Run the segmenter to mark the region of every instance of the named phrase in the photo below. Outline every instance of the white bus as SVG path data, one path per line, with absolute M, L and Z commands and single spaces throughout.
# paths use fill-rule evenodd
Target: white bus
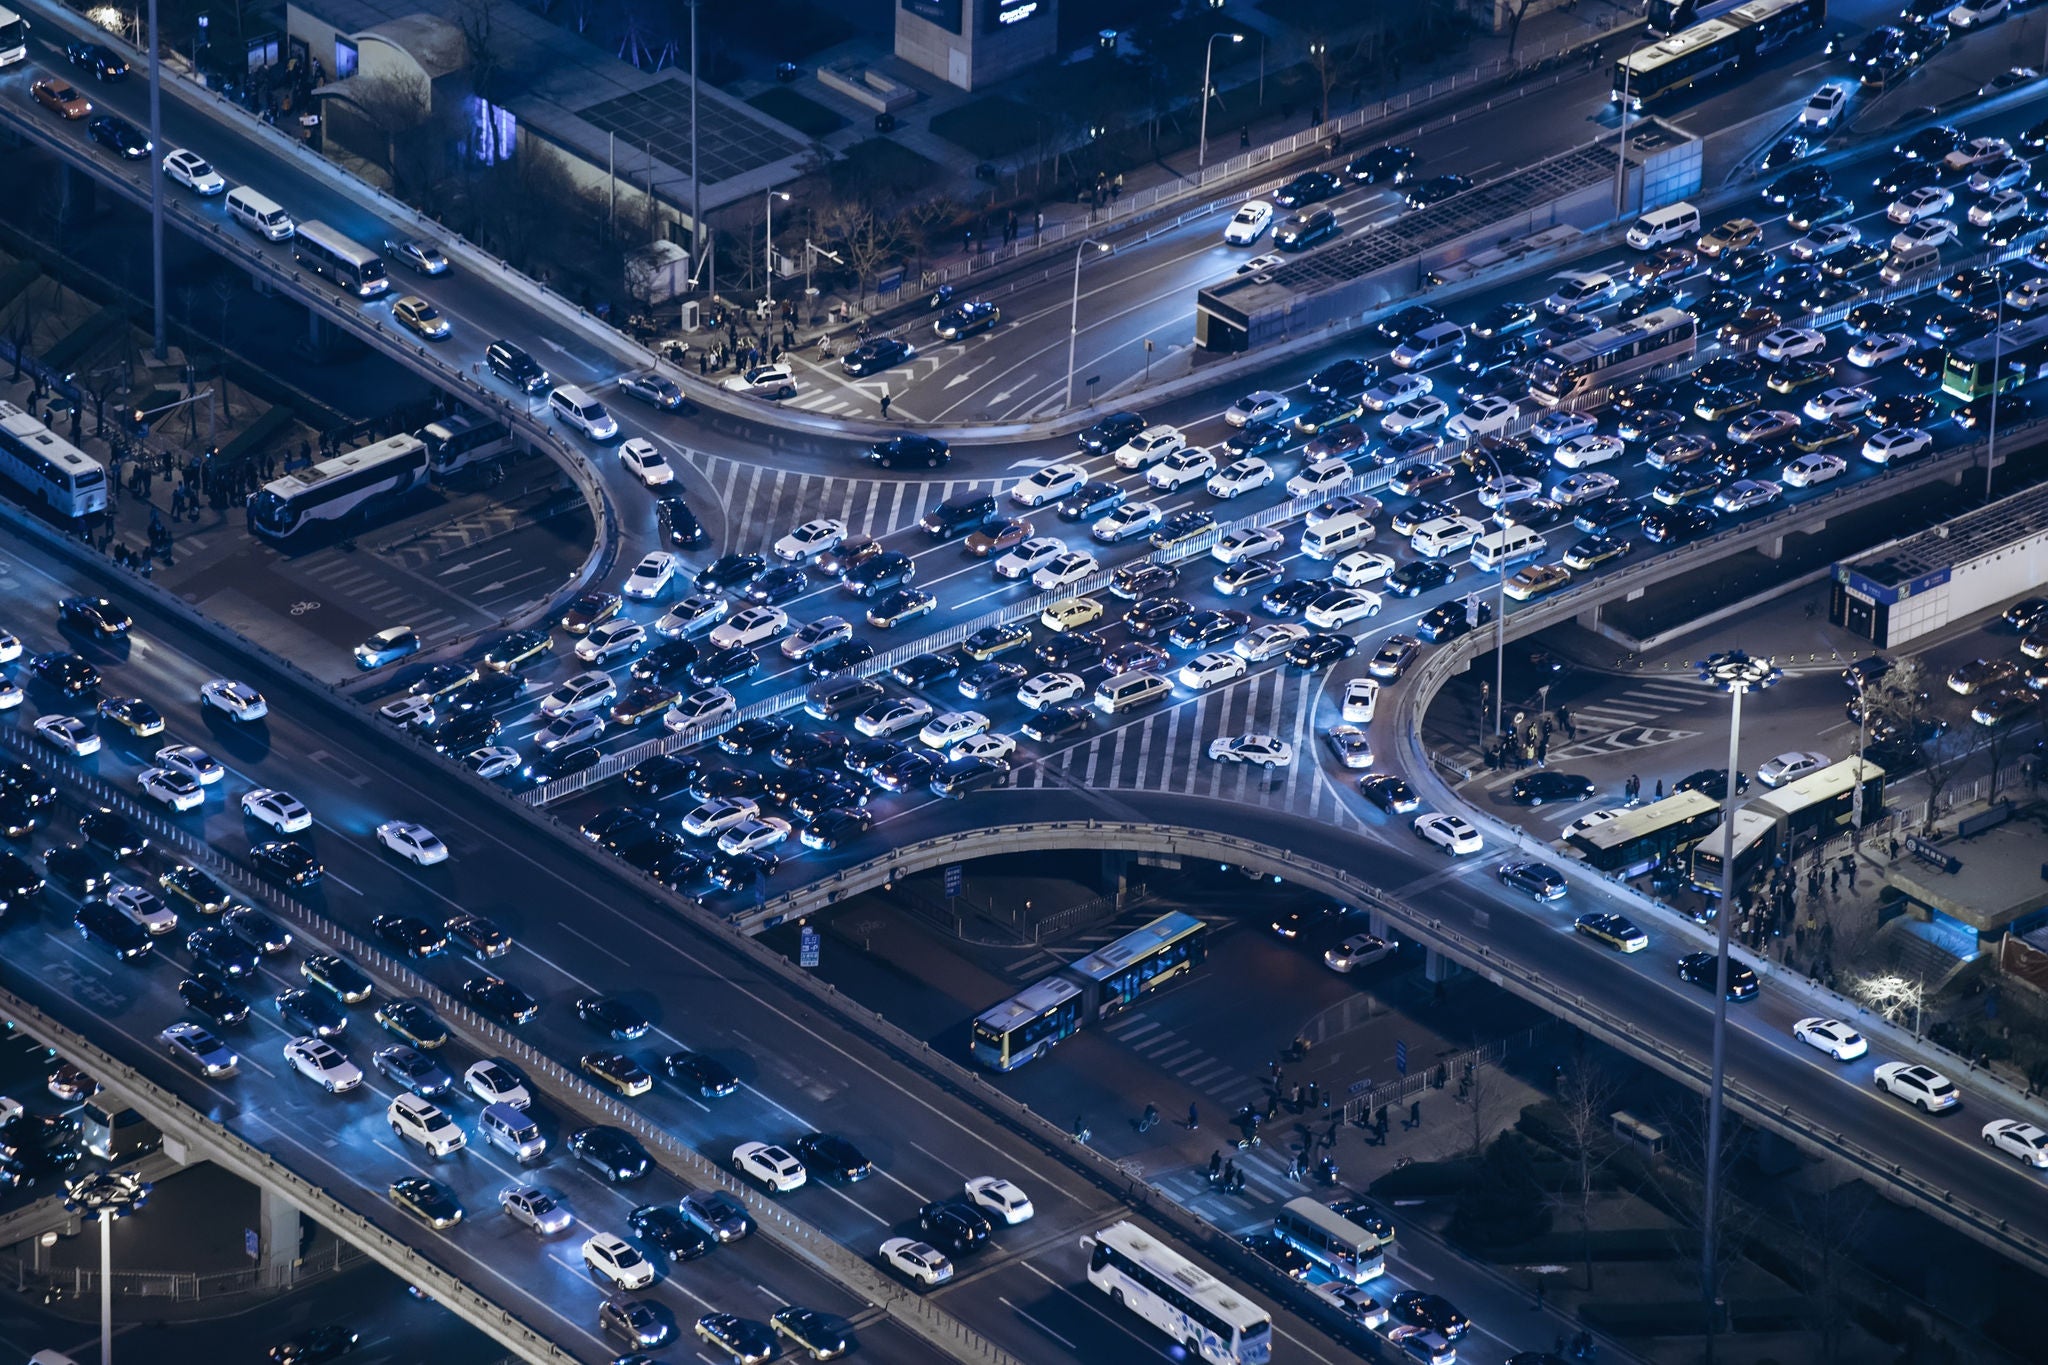
M 0 6 L 0 68 L 24 60 L 27 54 L 26 36 L 30 26 L 27 18 L 4 6 Z
M 1301 1197 L 1290 1201 L 1275 1214 L 1274 1231 L 1278 1237 L 1304 1253 L 1337 1278 L 1356 1284 L 1384 1274 L 1384 1256 L 1380 1240 L 1371 1232 L 1347 1220 L 1313 1198 Z
M 1553 347 L 1536 360 L 1530 370 L 1530 395 L 1541 404 L 1575 410 L 1604 403 L 1611 391 L 1642 378 L 1663 377 L 1694 357 L 1697 345 L 1697 322 L 1690 312 L 1674 307 L 1654 309 L 1636 318 L 1582 338 Z
M 293 246 L 294 258 L 299 264 L 365 298 L 381 295 L 389 289 L 389 282 L 385 264 L 379 255 L 322 223 L 303 222 L 298 224 Z
M 393 499 L 419 486 L 428 476 L 427 448 L 417 436 L 401 434 L 275 479 L 251 496 L 248 504 L 250 528 L 263 535 L 282 540 L 312 524 L 339 522 L 375 501 Z
M 1264 1365 L 1271 1358 L 1272 1324 L 1267 1312 L 1241 1292 L 1165 1246 L 1154 1236 L 1126 1220 L 1102 1229 L 1082 1244 L 1091 1247 L 1088 1276 L 1093 1285 L 1185 1347 L 1190 1356 L 1215 1365 Z
M 76 518 L 104 511 L 108 500 L 108 475 L 105 466 L 50 431 L 46 426 L 13 403 L 0 402 L 0 470 L 35 501 L 63 516 Z
M 505 424 L 497 420 L 468 413 L 459 413 L 434 421 L 418 433 L 427 450 L 432 477 L 438 481 L 470 466 L 490 461 L 512 452 L 515 443 L 513 436 Z

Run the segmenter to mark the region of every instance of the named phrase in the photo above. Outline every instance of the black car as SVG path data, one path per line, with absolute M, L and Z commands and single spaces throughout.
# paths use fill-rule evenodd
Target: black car
M 930 781 L 930 789 L 934 794 L 954 799 L 962 798 L 975 791 L 999 785 L 1009 773 L 1009 764 L 1002 760 L 969 755 L 945 762 L 933 775 Z
M 28 670 L 39 680 L 70 699 L 85 696 L 100 686 L 102 677 L 95 666 L 74 653 L 42 653 L 29 659 Z
M 1084 449 L 1097 453 L 1116 449 L 1144 429 L 1147 424 L 1142 414 L 1128 411 L 1118 411 L 1105 416 L 1078 434 L 1078 443 Z
M 742 892 L 772 876 L 779 864 L 776 855 L 771 852 L 758 852 L 718 858 L 712 862 L 707 879 L 714 888 L 727 892 Z
M 688 668 L 688 678 L 701 687 L 723 686 L 749 678 L 759 669 L 759 657 L 753 650 L 743 646 L 736 645 L 729 648 L 714 650 L 702 656 Z
M 346 1032 L 349 1019 L 332 996 L 323 992 L 318 993 L 295 986 L 279 993 L 274 999 L 274 1003 L 287 1027 L 321 1038 L 330 1038 Z
M 1450 564 L 1437 560 L 1416 560 L 1398 566 L 1386 579 L 1386 587 L 1399 596 L 1417 596 L 1455 580 L 1455 570 Z
M 687 790 L 691 779 L 702 766 L 702 759 L 689 755 L 662 754 L 654 756 L 634 766 L 623 775 L 626 785 L 638 795 L 657 800 Z
M 1796 201 L 1826 194 L 1833 188 L 1832 175 L 1822 166 L 1805 166 L 1790 172 L 1772 183 L 1763 193 L 1764 202 L 1779 206 L 1787 206 Z
M 11 851 L 0 851 L 0 912 L 13 909 L 43 893 L 47 880 L 26 860 Z
M 907 750 L 890 758 L 871 770 L 868 776 L 871 783 L 882 790 L 899 793 L 926 786 L 939 767 L 940 760 L 933 753 Z
M 110 883 L 109 873 L 83 844 L 58 844 L 44 852 L 44 867 L 49 878 L 83 896 L 89 896 L 105 889 Z
M 682 1083 L 685 1088 L 701 1099 L 727 1098 L 738 1090 L 738 1077 L 730 1068 L 705 1054 L 676 1050 L 663 1058 L 663 1068 L 668 1076 Z
M 1453 1341 L 1465 1335 L 1471 1326 L 1470 1320 L 1442 1295 L 1417 1291 L 1404 1291 L 1393 1296 L 1392 1314 L 1403 1322 L 1423 1327 Z
M 72 39 L 66 43 L 66 56 L 70 64 L 84 68 L 98 80 L 112 81 L 124 78 L 130 73 L 129 63 L 102 44 L 79 39 Z
M 742 587 L 767 570 L 768 565 L 765 557 L 759 554 L 733 552 L 720 557 L 698 573 L 694 585 L 701 590 L 728 590 Z
M 1595 783 L 1585 776 L 1551 770 L 1519 775 L 1512 781 L 1511 798 L 1520 805 L 1539 806 L 1548 801 L 1575 801 L 1590 798 L 1596 789 Z
M 1077 705 L 1056 705 L 1044 707 L 1031 713 L 1020 726 L 1020 733 L 1038 743 L 1053 743 L 1088 732 L 1092 728 L 1093 718 L 1090 709 Z
M 915 575 L 915 561 L 899 551 L 885 551 L 866 558 L 848 570 L 843 577 L 843 588 L 856 597 L 874 597 L 910 582 Z
M 1182 649 L 1208 649 L 1244 634 L 1249 625 L 1249 617 L 1245 612 L 1226 610 L 1204 610 L 1187 616 L 1169 632 L 1168 641 L 1172 646 Z
M 1079 672 L 1100 664 L 1106 652 L 1104 642 L 1098 635 L 1085 632 L 1067 632 L 1055 636 L 1037 649 L 1038 658 L 1050 669 L 1065 671 Z
M 624 1130 L 607 1126 L 594 1126 L 572 1132 L 566 1140 L 567 1149 L 580 1160 L 594 1169 L 609 1183 L 620 1183 L 644 1176 L 650 1165 L 649 1155 L 639 1141 Z
M 1751 246 L 1723 252 L 1707 270 L 1710 277 L 1723 284 L 1762 273 L 1773 268 L 1777 259 L 1774 253 L 1760 246 Z
M 1482 379 L 1507 371 L 1514 371 L 1530 363 L 1537 354 L 1536 348 L 1522 338 L 1505 335 L 1468 349 L 1453 362 L 1456 368 L 1467 374 Z
M 1129 495 L 1125 487 L 1112 483 L 1098 480 L 1089 482 L 1058 505 L 1057 514 L 1061 520 L 1073 522 L 1100 518 L 1124 503 Z
M 1329 592 L 1335 585 L 1333 580 L 1317 578 L 1279 583 L 1264 593 L 1260 599 L 1261 610 L 1276 617 L 1297 617 L 1308 605 Z M 1263 563 L 1264 559 L 1244 562 Z M 1275 564 L 1274 569 L 1283 568 Z
M 957 340 L 991 329 L 1001 319 L 1001 311 L 993 302 L 973 301 L 946 310 L 934 325 L 935 334 L 946 340 Z
M 1134 638 L 1146 640 L 1159 638 L 1170 633 L 1191 611 L 1190 605 L 1181 598 L 1169 596 L 1158 596 L 1140 600 L 1124 614 L 1122 621 Z
M 1487 599 L 1468 599 L 1440 602 L 1416 622 L 1415 631 L 1422 639 L 1434 642 L 1456 639 L 1493 620 L 1493 603 Z
M 1233 432 L 1224 442 L 1224 449 L 1233 459 L 1254 456 L 1265 456 L 1284 450 L 1294 438 L 1294 433 L 1287 428 L 1269 420 L 1249 423 Z
M 1568 893 L 1568 884 L 1561 873 L 1541 862 L 1519 861 L 1503 864 L 1497 870 L 1497 876 L 1503 884 L 1530 895 L 1540 902 L 1559 899 Z
M 85 940 L 111 952 L 121 961 L 134 961 L 149 953 L 154 948 L 154 942 L 148 930 L 102 900 L 93 899 L 83 902 L 74 915 L 74 925 Z
M 956 686 L 961 696 L 969 700 L 986 700 L 1014 693 L 1029 674 L 1023 665 L 999 659 L 994 659 L 970 667 L 959 673 Z
M 1303 173 L 1271 193 L 1271 199 L 1280 206 L 1291 209 L 1298 209 L 1335 196 L 1342 189 L 1342 183 L 1338 176 L 1328 172 L 1312 171 Z
M 1775 302 L 1801 298 L 1819 286 L 1821 276 L 1819 267 L 1809 262 L 1782 267 L 1758 287 L 1758 296 Z
M 727 754 L 744 757 L 768 750 L 789 736 L 795 730 L 792 722 L 770 717 L 760 717 L 744 720 L 727 729 L 717 739 L 718 748 Z
M 636 1039 L 644 1035 L 651 1025 L 644 1015 L 617 997 L 587 996 L 578 999 L 575 1004 L 576 1016 L 583 1022 L 593 1025 L 615 1040 L 624 1041 Z
M 1677 973 L 1680 979 L 1711 991 L 1716 986 L 1718 957 L 1715 953 L 1701 951 L 1687 954 L 1677 960 Z M 1753 969 L 1731 957 L 1728 964 L 1727 998 L 1732 1001 L 1753 999 L 1759 994 L 1760 983 Z
M 1910 160 L 1938 162 L 1966 140 L 1965 132 L 1951 126 L 1938 125 L 1922 129 L 1892 148 L 1893 153 Z
M 657 516 L 663 538 L 669 543 L 684 548 L 694 548 L 708 542 L 708 533 L 682 493 L 664 490 L 656 499 Z
M 861 343 L 841 359 L 842 368 L 848 375 L 861 376 L 875 373 L 906 361 L 915 355 L 915 348 L 903 339 L 892 337 L 873 337 Z
M 359 1342 L 358 1332 L 345 1326 L 331 1324 L 310 1330 L 271 1348 L 267 1356 L 273 1365 L 322 1365 L 354 1350 Z
M 1787 225 L 1797 232 L 1809 232 L 1815 227 L 1831 223 L 1848 221 L 1854 218 L 1857 210 L 1853 200 L 1838 194 L 1823 194 L 1801 200 L 1789 206 L 1786 216 Z
M 1400 184 L 1412 177 L 1417 160 L 1417 154 L 1410 148 L 1390 145 L 1356 156 L 1345 166 L 1345 173 L 1355 180 L 1367 184 Z
M 132 615 L 105 598 L 85 596 L 72 596 L 61 599 L 58 604 L 58 622 L 61 627 L 71 628 L 96 638 L 111 639 L 127 634 L 132 627 Z
M 217 924 L 202 926 L 191 931 L 186 938 L 186 947 L 194 959 L 195 970 L 230 979 L 252 977 L 257 969 L 257 955 L 247 944 L 225 927 Z
M 773 1331 L 790 1340 L 799 1350 L 807 1353 L 815 1360 L 829 1360 L 845 1354 L 852 1347 L 848 1337 L 823 1315 L 807 1307 L 791 1306 L 777 1310 L 770 1318 Z
M 871 642 L 858 638 L 840 642 L 814 653 L 806 662 L 807 673 L 814 679 L 828 678 L 849 672 L 872 659 L 877 651 Z
M 686 639 L 663 640 L 636 658 L 631 665 L 630 674 L 638 682 L 655 683 L 672 681 L 678 674 L 687 675 L 688 670 L 699 658 L 703 648 L 696 642 Z
M 799 567 L 785 566 L 769 570 L 753 579 L 744 590 L 744 597 L 755 604 L 777 605 L 795 599 L 806 591 L 808 584 L 805 572 Z
M 78 828 L 89 844 L 102 849 L 118 859 L 135 857 L 149 848 L 151 839 L 124 815 L 107 808 L 99 808 L 88 812 L 78 820 Z
M 1280 224 L 1274 231 L 1274 245 L 1282 252 L 1303 251 L 1338 234 L 1339 228 L 1338 221 L 1333 209 L 1317 208 L 1294 214 Z
M 1645 512 L 1640 519 L 1645 538 L 1660 544 L 1681 543 L 1709 533 L 1717 527 L 1719 517 L 1712 509 L 1691 504 L 1681 505 Z
M 1441 310 L 1422 304 L 1411 304 L 1380 320 L 1373 327 L 1373 332 L 1390 345 L 1398 344 L 1404 337 L 1415 334 L 1428 327 L 1446 320 Z
M 820 767 L 841 762 L 851 746 L 851 740 L 845 735 L 835 731 L 806 731 L 793 734 L 770 750 L 770 758 L 779 767 L 788 769 Z
M 863 457 L 867 463 L 884 468 L 940 468 L 950 463 L 950 449 L 948 443 L 937 438 L 905 433 L 879 441 L 869 447 Z
M 495 710 L 519 699 L 524 694 L 526 682 L 515 673 L 491 670 L 455 690 L 446 697 L 445 707 L 456 712 L 485 711 Z
M 979 1249 L 987 1244 L 993 1233 L 993 1224 L 981 1211 L 963 1199 L 944 1199 L 925 1204 L 919 1212 L 918 1229 L 931 1241 L 956 1254 L 961 1254 Z
M 397 914 L 381 914 L 373 917 L 372 926 L 377 935 L 397 950 L 416 959 L 437 956 L 447 948 L 447 934 L 437 925 L 431 925 L 411 915 Z
M 1413 185 L 1407 192 L 1405 198 L 1411 208 L 1424 208 L 1440 202 L 1471 189 L 1474 183 L 1470 177 L 1457 174 L 1446 174 L 1437 176 Z
M 1214 529 L 1216 524 L 1213 513 L 1199 509 L 1184 509 L 1169 514 L 1151 534 L 1149 542 L 1155 549 L 1169 549 Z M 1149 589 L 1134 584 L 1134 591 L 1143 592 Z M 1166 568 L 1171 572 L 1171 566 L 1155 565 L 1149 567 Z M 1149 590 L 1158 591 L 1156 585 Z
M 498 977 L 485 975 L 465 980 L 461 988 L 462 997 L 470 1007 L 485 1015 L 514 1026 L 526 1023 L 538 1015 L 539 1003 L 528 992 Z
M 795 1140 L 791 1145 L 791 1150 L 810 1172 L 823 1178 L 843 1183 L 854 1183 L 868 1178 L 874 1171 L 873 1163 L 852 1143 L 839 1135 L 824 1133 L 810 1133 Z
M 303 887 L 318 882 L 324 874 L 324 867 L 312 853 L 296 841 L 269 840 L 258 843 L 250 849 L 249 860 L 258 874 L 283 884 Z
M 152 150 L 152 144 L 142 130 L 125 119 L 111 115 L 103 115 L 92 120 L 88 126 L 88 135 L 95 141 L 108 148 L 124 159 L 138 160 L 148 157 Z
M 1334 362 L 1315 372 L 1306 383 L 1309 392 L 1318 396 L 1359 396 L 1380 377 L 1380 367 L 1377 362 L 1360 358 L 1348 357 Z
M 712 1245 L 703 1231 L 685 1217 L 677 1205 L 657 1204 L 634 1209 L 628 1216 L 629 1228 L 637 1237 L 666 1253 L 676 1261 L 690 1261 L 709 1253 Z
M 726 766 L 701 771 L 692 779 L 689 790 L 697 800 L 758 799 L 766 794 L 768 779 L 763 775 L 749 769 Z
M 1897 393 L 1881 399 L 1861 415 L 1861 420 L 1873 428 L 1912 427 L 1924 425 L 1933 414 L 1936 405 L 1932 399 L 1923 394 Z
M 1897 198 L 1914 189 L 1939 184 L 1943 176 L 1941 157 L 1930 160 L 1903 160 L 1874 178 L 1873 186 L 1877 193 L 1887 198 Z
M 810 822 L 799 837 L 804 847 L 819 851 L 832 851 L 865 833 L 872 827 L 873 817 L 864 809 L 839 808 L 825 812 Z
M 1353 636 L 1339 632 L 1314 632 L 1290 645 L 1283 656 L 1293 668 L 1308 670 L 1327 667 L 1356 655 L 1358 645 Z

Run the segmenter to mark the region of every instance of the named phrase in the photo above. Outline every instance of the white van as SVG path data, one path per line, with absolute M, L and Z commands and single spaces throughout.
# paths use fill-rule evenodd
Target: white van
M 1454 358 L 1463 348 L 1465 337 L 1462 327 L 1453 322 L 1443 321 L 1425 327 L 1400 342 L 1391 352 L 1391 358 L 1396 365 L 1406 369 L 1426 369 Z
M 557 419 L 581 431 L 587 438 L 597 441 L 609 441 L 619 434 L 618 424 L 603 404 L 578 386 L 564 385 L 554 389 L 549 396 L 549 405 Z
M 1171 685 L 1164 677 L 1146 672 L 1128 672 L 1108 678 L 1099 685 L 1094 695 L 1094 703 L 1103 713 L 1113 714 L 1166 700 L 1171 694 Z
M 523 1164 L 537 1160 L 545 1154 L 547 1143 L 536 1121 L 525 1112 L 507 1103 L 498 1102 L 489 1105 L 480 1112 L 477 1122 L 477 1132 L 490 1144 L 506 1152 Z
M 1533 558 L 1541 557 L 1547 550 L 1547 544 L 1543 536 L 1530 527 L 1516 524 L 1481 536 L 1471 545 L 1470 563 L 1483 570 L 1495 570 Z
M 1411 539 L 1411 546 L 1416 554 L 1428 558 L 1441 558 L 1470 547 L 1483 531 L 1481 524 L 1468 517 L 1454 516 L 1438 518 L 1424 524 L 1415 531 Z
M 246 186 L 239 186 L 228 192 L 225 201 L 228 216 L 246 228 L 274 242 L 292 238 L 297 230 L 294 221 L 275 201 Z
M 1940 263 L 1940 250 L 1931 244 L 1919 244 L 1902 251 L 1895 249 L 1889 251 L 1885 263 L 1880 271 L 1880 279 L 1889 286 L 1900 286 L 1923 272 L 1936 268 Z
M 1361 510 L 1350 510 L 1304 529 L 1300 538 L 1301 553 L 1316 559 L 1332 560 L 1373 540 L 1377 534 L 1369 515 Z
M 1632 248 L 1645 251 L 1696 236 L 1702 230 L 1699 209 L 1687 202 L 1681 202 L 1645 213 L 1627 232 L 1625 239 Z

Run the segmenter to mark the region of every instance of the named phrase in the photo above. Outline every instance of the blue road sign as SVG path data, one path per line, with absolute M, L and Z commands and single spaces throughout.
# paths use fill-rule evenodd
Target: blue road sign
M 1397 1072 L 1405 1077 L 1408 1070 L 1408 1058 L 1406 1045 L 1404 1040 L 1397 1040 L 1395 1046 L 1395 1061 Z

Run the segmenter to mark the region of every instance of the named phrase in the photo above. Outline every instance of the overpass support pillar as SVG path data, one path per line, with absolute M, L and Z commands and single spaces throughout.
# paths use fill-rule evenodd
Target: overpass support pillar
M 1450 979 L 1461 973 L 1462 969 L 1457 962 L 1441 954 L 1434 947 L 1426 949 L 1425 968 L 1425 979 L 1434 982 L 1442 982 Z
M 67 162 L 60 168 L 56 217 L 59 225 L 68 226 L 84 222 L 91 217 L 94 208 L 97 186 L 91 175 Z
M 1602 611 L 1600 603 L 1594 603 L 1578 614 L 1574 623 L 1585 630 L 1597 633 L 1600 629 L 1602 616 Z
M 260 1260 L 261 1283 L 273 1287 L 282 1287 L 290 1284 L 301 1258 L 303 1225 L 301 1211 L 283 1196 L 266 1187 L 260 1187 L 259 1228 L 255 1230 L 258 1240 L 257 1253 Z
M 1385 939 L 1390 937 L 1390 924 L 1386 916 L 1380 910 L 1368 908 L 1368 931 L 1375 936 Z
M 309 350 L 314 356 L 324 355 L 333 344 L 335 337 L 333 326 L 318 310 L 308 308 L 308 342 Z
M 1759 552 L 1769 559 L 1782 559 L 1784 546 L 1784 535 L 1774 535 L 1758 546 Z
M 1103 850 L 1101 854 L 1101 881 L 1107 890 L 1116 897 L 1119 904 L 1127 893 L 1129 869 L 1132 860 L 1127 852 L 1117 850 Z

